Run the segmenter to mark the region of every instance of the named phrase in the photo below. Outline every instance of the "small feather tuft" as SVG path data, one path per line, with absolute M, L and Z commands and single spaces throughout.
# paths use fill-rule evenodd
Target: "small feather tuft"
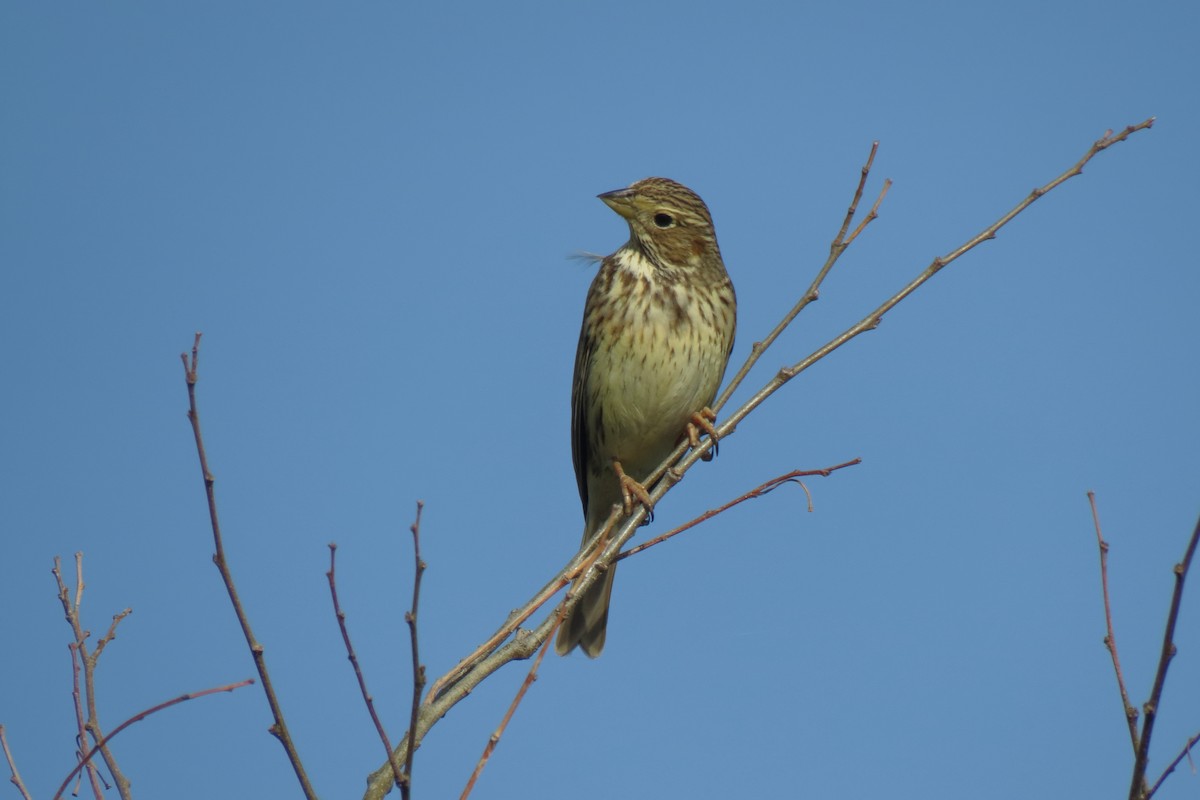
M 580 262 L 587 264 L 599 264 L 604 260 L 604 256 L 594 253 L 586 251 L 576 251 L 568 255 L 569 260 Z

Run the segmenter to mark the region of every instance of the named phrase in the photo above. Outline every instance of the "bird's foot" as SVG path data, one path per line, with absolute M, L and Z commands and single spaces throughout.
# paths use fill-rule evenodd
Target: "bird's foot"
M 653 503 L 649 493 L 645 486 L 625 473 L 618 459 L 613 458 L 612 463 L 620 484 L 624 512 L 627 516 L 632 513 L 635 499 L 647 509 L 649 519 L 653 519 Z
M 692 414 L 686 428 L 686 433 L 689 444 L 693 449 L 698 448 L 700 444 L 699 434 L 704 431 L 712 441 L 712 448 L 700 457 L 705 461 L 711 461 L 718 451 L 719 445 L 717 432 L 713 424 L 716 420 L 716 413 L 706 406 L 699 411 Z

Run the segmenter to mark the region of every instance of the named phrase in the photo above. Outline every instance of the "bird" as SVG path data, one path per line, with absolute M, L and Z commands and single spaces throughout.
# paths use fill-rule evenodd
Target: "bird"
M 671 179 L 651 177 L 597 197 L 628 222 L 630 240 L 601 262 L 586 298 L 575 363 L 571 399 L 571 434 L 573 463 L 585 519 L 583 538 L 585 544 L 605 525 L 615 505 L 621 505 L 623 518 L 632 512 L 635 501 L 652 508 L 645 482 L 678 444 L 686 439 L 696 447 L 701 430 L 716 441 L 715 416 L 710 408 L 721 382 L 733 347 L 736 324 L 736 296 L 721 255 L 709 209 L 696 193 Z M 561 624 L 554 649 L 562 656 L 577 647 L 593 659 L 604 649 L 615 565 L 609 565 L 603 576 L 591 585 Z

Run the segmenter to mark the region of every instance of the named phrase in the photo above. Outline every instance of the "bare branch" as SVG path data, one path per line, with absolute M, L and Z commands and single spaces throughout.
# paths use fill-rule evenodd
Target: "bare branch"
M 80 687 L 80 677 L 82 669 L 78 642 L 72 642 L 68 647 L 71 655 L 72 667 L 72 696 L 76 717 L 76 757 L 81 763 L 89 742 L 87 721 L 83 707 L 84 703 L 83 693 Z M 103 779 L 94 763 L 88 763 L 87 772 L 94 796 L 98 800 L 102 800 L 104 790 L 109 788 L 106 781 L 103 788 L 100 784 Z
M 855 325 L 795 365 L 782 370 L 717 428 L 718 438 L 729 436 L 744 417 L 792 378 L 861 333 L 877 326 L 882 316 L 953 261 L 983 241 L 995 237 L 997 231 L 1037 199 L 1080 171 L 1094 155 L 1153 123 L 1153 117 L 1114 136 L 1106 133 L 1073 167 L 1044 186 L 1033 191 L 1027 198 L 964 245 L 937 259 L 916 278 Z M 559 611 L 554 611 L 531 630 L 517 629 L 512 639 L 498 632 L 482 647 L 434 684 L 421 707 L 416 724 L 402 747 L 417 746 L 430 727 L 486 677 L 509 661 L 528 658 L 537 651 L 558 621 Z M 564 576 L 575 574 L 593 546 L 603 548 L 591 568 L 578 575 L 565 603 L 570 603 L 575 595 L 582 595 L 616 559 L 625 543 L 633 536 L 646 517 L 645 507 L 638 506 L 616 529 L 611 537 L 596 535 L 530 603 L 513 616 L 532 614 L 530 609 L 543 602 L 546 590 L 565 585 Z M 819 285 L 836 259 L 835 251 L 844 243 L 841 230 L 831 249 L 831 256 L 805 295 L 763 342 L 754 343 L 750 358 L 712 408 L 720 408 L 768 346 L 806 305 L 816 299 Z M 657 473 L 662 476 L 650 491 L 651 502 L 656 504 L 684 474 L 713 449 L 714 441 L 708 436 L 693 450 L 684 441 L 662 464 Z M 382 798 L 392 784 L 390 766 L 372 772 L 364 798 Z M 502 630 L 512 625 L 512 616 Z
M 661 535 L 620 553 L 613 562 L 622 560 L 663 542 L 746 501 L 759 498 L 787 483 L 796 483 L 802 487 L 809 499 L 809 511 L 812 511 L 811 498 L 806 487 L 798 478 L 808 476 L 828 477 L 834 471 L 860 464 L 862 459 L 858 458 L 844 463 L 818 470 L 795 470 L 771 479 L 740 496 L 714 509 L 709 510 L 688 522 Z
M 1151 795 L 1146 789 L 1145 775 L 1148 763 L 1150 743 L 1169 664 L 1175 654 L 1174 632 L 1178 618 L 1186 576 L 1200 540 L 1200 520 L 1198 520 L 1181 561 L 1174 566 L 1174 588 L 1165 628 L 1159 661 L 1150 698 L 1143 706 L 1144 718 L 1129 793 L 1130 800 L 1145 800 Z
M 75 552 L 76 587 L 73 600 L 61 574 L 61 558 L 55 557 L 52 572 L 56 581 L 58 597 L 63 607 L 65 618 L 72 629 L 74 640 L 69 646 L 72 655 L 73 699 L 76 712 L 78 746 L 80 755 L 88 748 L 88 739 L 100 743 L 105 739 L 99 720 L 95 686 L 95 673 L 101 653 L 106 645 L 115 638 L 116 626 L 133 611 L 128 608 L 114 616 L 108 631 L 98 644 L 94 652 L 89 652 L 87 641 L 91 634 L 83 628 L 81 609 L 84 591 L 82 552 Z M 132 796 L 130 782 L 120 769 L 114 755 L 108 747 L 100 744 L 100 752 L 123 800 L 129 800 Z M 102 778 L 94 765 L 89 765 L 88 774 L 94 796 L 100 799 L 103 795 Z M 83 689 L 79 688 L 81 671 L 83 678 Z
M 142 711 L 118 725 L 111 733 L 104 737 L 84 755 L 82 760 L 65 778 L 53 796 L 53 800 L 58 800 L 66 789 L 72 778 L 103 748 L 117 735 L 131 725 L 159 711 L 182 702 L 221 692 L 231 692 L 237 689 L 254 683 L 254 679 L 247 679 L 239 682 L 197 692 L 184 694 Z
M 1038 199 L 1069 179 L 1082 173 L 1082 169 L 1094 156 L 1138 131 L 1151 127 L 1154 121 L 1153 117 L 1137 124 L 1129 126 L 1115 136 L 1110 132 L 1095 142 L 1076 164 L 1043 186 L 1032 190 L 1029 195 L 1000 218 L 963 244 L 943 256 L 934 259 L 926 269 L 908 284 L 885 301 L 876 309 L 850 328 L 792 366 L 782 369 L 771 381 L 739 408 L 718 427 L 718 435 L 722 438 L 730 433 L 743 418 L 794 377 L 859 335 L 878 326 L 884 315 L 947 266 L 983 242 L 996 238 L 998 231 Z M 684 449 L 678 448 L 675 457 Z
M 237 591 L 224 549 L 215 496 L 215 479 L 208 465 L 196 399 L 196 384 L 198 380 L 198 350 L 202 333 L 196 332 L 189 362 L 188 353 L 181 354 L 189 401 L 188 418 L 192 427 L 206 494 L 215 548 L 213 560 L 218 569 L 252 656 L 275 722 L 268 728 L 283 746 L 306 798 L 316 800 L 316 794 L 306 774 L 298 752 L 292 740 L 266 666 L 264 647 L 255 637 Z
M 615 520 L 621 517 L 615 510 L 606 523 L 564 569 L 542 588 L 526 606 L 513 612 L 498 632 L 432 685 L 421 705 L 415 725 L 411 728 L 400 748 L 409 748 L 409 741 L 415 741 L 417 746 L 433 724 L 484 680 L 506 663 L 531 657 L 557 629 L 583 592 L 576 580 L 595 565 L 609 541 Z M 519 629 L 520 623 L 527 619 L 558 592 L 573 582 L 577 582 L 550 615 L 534 631 Z M 366 798 L 382 798 L 390 788 L 391 782 L 383 780 L 389 769 L 386 765 L 369 776 Z M 515 632 L 512 641 L 502 645 Z
M 548 651 L 550 643 L 553 639 L 554 630 L 551 630 L 541 647 L 536 658 L 504 716 L 500 724 L 490 737 L 480 758 L 475 767 L 459 800 L 467 800 L 476 782 L 479 777 L 527 691 L 537 678 L 537 671 L 544 657 Z M 566 614 L 560 612 L 557 617 L 559 625 Z
M 1177 767 L 1186 756 L 1192 764 L 1193 772 L 1195 772 L 1195 764 L 1191 762 L 1191 750 L 1198 743 L 1200 743 L 1200 732 L 1190 738 L 1176 757 L 1166 768 L 1146 795 L 1146 799 L 1149 800 L 1160 787 L 1165 780 Z
M 337 591 L 335 571 L 337 543 L 330 543 L 330 569 L 326 574 L 330 588 L 333 607 L 339 628 L 365 704 L 371 719 L 383 744 L 394 774 L 396 785 L 402 787 L 406 784 L 403 767 L 393 755 L 392 745 L 384 727 L 376 711 L 372 696 L 369 692 L 355 651 L 351 642 L 346 624 L 346 616 L 341 608 Z
M 407 752 L 405 754 L 404 781 L 400 784 L 403 800 L 408 800 L 411 796 L 412 770 L 416 746 L 416 729 L 422 694 L 426 683 L 425 668 L 420 662 L 418 644 L 418 634 L 417 623 L 421 582 L 426 566 L 420 555 L 420 524 L 424 503 L 418 500 L 415 520 L 410 527 L 412 535 L 415 567 L 414 572 L 412 607 L 405 617 L 410 631 L 413 683 Z
M 863 195 L 865 187 L 874 159 L 877 154 L 880 142 L 876 139 L 872 144 L 866 161 L 861 170 L 861 175 L 851 202 L 849 206 L 841 227 L 831 244 L 831 252 L 840 247 L 845 248 L 840 243 L 845 242 L 847 232 L 857 212 L 857 207 Z
M 556 576 L 549 581 L 523 606 L 513 611 L 502 626 L 470 654 L 432 685 L 426 698 L 426 704 L 439 699 L 443 694 L 487 655 L 493 652 L 516 631 L 518 627 L 561 590 L 574 581 L 591 567 L 601 552 L 601 544 L 607 542 L 620 515 L 613 513 L 602 528 L 572 559 Z M 570 594 L 578 597 L 579 591 L 577 587 Z M 567 611 L 575 604 L 567 600 Z
M 861 170 L 861 175 L 852 200 L 840 229 L 831 243 L 829 256 L 802 297 L 762 341 L 753 343 L 750 355 L 712 405 L 713 410 L 719 412 L 761 357 L 798 315 L 811 303 L 819 299 L 819 289 L 834 265 L 850 244 L 867 225 L 878 216 L 877 211 L 890 185 L 890 180 L 886 181 L 870 213 L 854 232 L 850 239 L 846 240 L 846 233 L 854 217 L 879 145 L 877 140 L 872 145 L 868 158 Z M 669 459 L 672 463 L 678 458 L 679 450 Z
M 880 192 L 867 216 L 862 220 L 841 246 L 843 249 L 848 246 L 861 234 L 868 224 L 875 220 L 878 216 L 878 210 L 891 187 L 892 183 L 891 179 L 885 179 Z

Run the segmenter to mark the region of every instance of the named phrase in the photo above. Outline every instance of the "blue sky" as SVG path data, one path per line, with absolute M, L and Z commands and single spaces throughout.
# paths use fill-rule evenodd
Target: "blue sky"
M 652 174 L 681 180 L 708 201 L 740 303 L 735 367 L 795 300 L 825 258 L 872 140 L 882 141 L 868 192 L 895 180 L 879 219 L 844 257 L 814 304 L 766 357 L 734 402 L 865 314 L 919 272 L 1077 160 L 1106 129 L 1159 117 L 895 309 L 881 325 L 798 378 L 751 417 L 664 502 L 650 535 L 784 472 L 862 458 L 862 466 L 810 483 L 816 512 L 786 488 L 621 565 L 605 655 L 548 660 L 476 790 L 475 797 L 903 797 L 1122 796 L 1132 759 L 1103 635 L 1096 548 L 1084 492 L 1097 491 L 1108 538 L 1118 639 L 1135 703 L 1148 694 L 1175 563 L 1200 510 L 1196 217 L 1197 9 L 1183 4 L 1080 3 L 600 4 L 5 4 L 0 10 L 0 263 L 0 486 L 4 663 L 0 715 L 29 788 L 46 798 L 74 763 L 68 636 L 49 571 L 53 556 L 85 552 L 87 623 L 98 635 L 120 608 L 134 607 L 100 665 L 98 699 L 107 727 L 163 699 L 254 674 L 215 569 L 178 355 L 203 330 L 200 401 L 231 561 L 309 770 L 324 797 L 356 797 L 382 752 L 359 701 L 328 603 L 326 542 L 338 541 L 341 595 L 365 670 L 394 738 L 406 727 L 409 525 L 417 498 L 425 500 L 422 657 L 439 676 L 499 624 L 573 553 L 582 522 L 570 461 L 568 396 L 582 301 L 594 268 L 570 254 L 616 250 L 627 230 L 594 196 Z M 133 726 L 115 746 L 141 797 L 295 797 L 262 695 L 250 689 L 185 704 Z M 417 756 L 418 797 L 456 796 L 525 671 L 511 667 L 477 690 L 433 731 Z M 1200 586 L 1186 596 L 1150 771 L 1156 774 L 1200 725 Z M 1194 797 L 1198 778 L 1182 769 L 1160 797 Z

